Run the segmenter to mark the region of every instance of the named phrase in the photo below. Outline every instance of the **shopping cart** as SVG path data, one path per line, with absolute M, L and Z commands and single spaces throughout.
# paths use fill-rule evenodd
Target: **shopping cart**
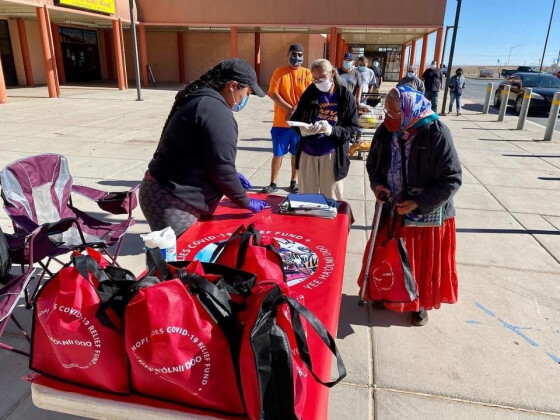
M 362 104 L 359 105 L 358 110 L 358 124 L 360 128 L 360 134 L 356 140 L 350 146 L 349 153 L 351 157 L 356 156 L 363 159 L 369 151 L 371 146 L 371 140 L 367 141 L 363 140 L 364 136 L 371 138 L 376 129 L 380 126 L 384 119 L 385 114 L 384 110 L 386 93 L 367 93 L 362 95 Z

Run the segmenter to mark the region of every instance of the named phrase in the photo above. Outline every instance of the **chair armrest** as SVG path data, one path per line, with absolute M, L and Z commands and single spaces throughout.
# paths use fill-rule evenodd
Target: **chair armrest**
M 77 219 L 72 217 L 67 218 L 63 218 L 56 222 L 50 223 L 46 223 L 40 226 L 40 231 L 46 235 L 50 235 L 62 233 L 68 230 L 73 224 L 77 223 Z
M 72 191 L 91 199 L 95 201 L 101 209 L 113 214 L 129 214 L 131 217 L 131 212 L 137 205 L 136 191 L 139 187 L 139 184 L 126 191 L 112 192 L 106 192 L 94 188 L 77 185 L 72 186 Z

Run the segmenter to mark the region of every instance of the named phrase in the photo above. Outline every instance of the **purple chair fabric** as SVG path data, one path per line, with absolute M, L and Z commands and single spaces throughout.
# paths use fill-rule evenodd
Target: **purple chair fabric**
M 23 297 L 28 284 L 32 276 L 33 270 L 32 268 L 20 275 L 11 275 L 5 284 L 0 284 L 0 340 L 2 340 L 2 336 L 11 319 L 30 345 L 31 341 L 28 335 L 13 313 L 21 297 Z M 29 357 L 29 352 L 16 348 L 4 341 L 0 341 L 0 349 L 7 350 Z
M 128 191 L 116 193 L 109 193 L 93 188 L 74 185 L 65 156 L 57 154 L 42 154 L 21 159 L 9 164 L 0 171 L 0 181 L 5 209 L 12 221 L 14 228 L 14 235 L 6 235 L 8 241 L 13 262 L 21 264 L 32 264 L 48 257 L 47 266 L 51 259 L 77 248 L 88 246 L 99 248 L 108 255 L 115 264 L 122 245 L 125 232 L 134 222 L 131 211 L 137 204 L 136 193 L 137 186 Z M 127 214 L 126 220 L 115 223 L 97 219 L 72 205 L 71 193 L 75 192 L 95 201 L 101 209 L 114 210 L 112 214 Z M 111 206 L 107 206 L 106 201 L 110 197 L 112 201 Z M 107 249 L 116 246 L 112 253 Z

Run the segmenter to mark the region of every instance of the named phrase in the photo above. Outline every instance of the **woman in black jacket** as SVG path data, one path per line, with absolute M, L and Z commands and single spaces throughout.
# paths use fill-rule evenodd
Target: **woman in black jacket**
M 430 104 L 420 93 L 407 86 L 401 86 L 390 91 L 386 99 L 386 114 L 384 122 L 375 133 L 366 165 L 371 187 L 378 201 L 385 201 L 388 196 L 394 204 L 389 218 L 384 222 L 405 221 L 405 226 L 399 230 L 408 251 L 412 270 L 418 289 L 418 299 L 407 304 L 384 303 L 385 307 L 400 312 L 411 311 L 414 325 L 424 325 L 428 320 L 427 310 L 440 307 L 441 303 L 453 303 L 457 302 L 458 284 L 455 259 L 455 211 L 452 198 L 462 184 L 462 170 L 449 129 L 442 123 L 431 109 Z M 425 216 L 431 214 L 429 224 Z M 440 219 L 441 226 L 433 226 Z
M 234 58 L 222 62 L 177 93 L 173 106 L 165 124 L 159 143 L 140 187 L 139 196 L 140 206 L 152 230 L 160 230 L 170 225 L 177 236 L 187 230 L 200 216 L 213 214 L 223 196 L 227 196 L 233 203 L 257 213 L 267 204 L 264 200 L 250 199 L 246 196 L 243 183 L 249 182 L 237 172 L 235 166 L 237 148 L 238 126 L 232 113 L 243 109 L 251 93 L 263 97 L 264 93 L 258 85 L 255 71 L 244 59 Z
M 343 186 L 343 179 L 347 176 L 350 164 L 349 155 L 349 143 L 351 139 L 356 137 L 359 131 L 357 108 L 354 96 L 339 82 L 336 70 L 327 59 L 318 59 L 311 64 L 312 83 L 304 92 L 292 117 L 292 121 L 298 121 L 310 124 L 309 128 L 303 127 L 299 129 L 301 136 L 297 146 L 296 167 L 299 171 L 298 178 L 300 193 L 323 193 L 326 197 L 342 200 Z

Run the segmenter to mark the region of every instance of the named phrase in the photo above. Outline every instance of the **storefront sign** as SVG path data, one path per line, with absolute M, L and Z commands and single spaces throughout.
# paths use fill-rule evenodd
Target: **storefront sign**
M 61 5 L 74 7 L 91 11 L 100 12 L 110 14 L 115 14 L 115 0 L 58 0 L 58 3 Z

